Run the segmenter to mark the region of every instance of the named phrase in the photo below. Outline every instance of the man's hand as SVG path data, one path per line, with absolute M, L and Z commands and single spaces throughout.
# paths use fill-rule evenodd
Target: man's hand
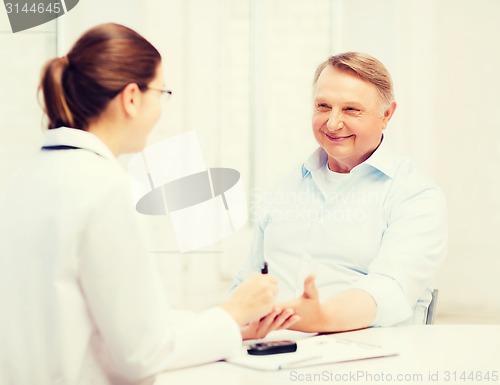
M 272 312 L 259 320 L 249 323 L 241 328 L 242 336 L 244 340 L 249 339 L 260 339 L 265 337 L 269 332 L 280 329 L 287 329 L 300 320 L 299 316 L 295 315 L 293 309 L 289 308 L 282 309 L 280 308 L 275 308 Z
M 299 317 L 300 315 L 300 321 L 294 324 L 290 329 L 306 332 L 333 332 L 359 329 L 367 327 L 372 323 L 377 311 L 377 306 L 373 298 L 364 290 L 355 288 L 346 290 L 320 303 L 318 291 L 315 284 L 315 279 L 314 275 L 309 275 L 304 282 L 304 291 L 302 295 L 295 300 L 280 304 L 279 306 L 292 308 Z
M 315 275 L 309 275 L 304 282 L 304 290 L 302 295 L 296 299 L 288 302 L 282 303 L 278 306 L 285 308 L 292 308 L 301 319 L 289 328 L 296 330 L 307 332 L 318 332 L 323 327 L 324 319 L 322 306 L 319 300 L 319 294 L 315 282 Z

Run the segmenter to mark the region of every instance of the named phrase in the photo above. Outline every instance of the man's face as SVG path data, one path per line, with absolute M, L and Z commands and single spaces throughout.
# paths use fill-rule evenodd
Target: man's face
M 314 110 L 312 124 L 314 136 L 319 144 L 328 154 L 328 165 L 331 171 L 348 173 L 352 168 L 366 160 L 380 144 L 383 130 L 392 116 L 396 106 L 394 102 L 384 110 L 381 97 L 374 85 L 358 77 L 354 72 L 340 70 L 329 65 L 321 73 L 317 82 L 314 94 Z

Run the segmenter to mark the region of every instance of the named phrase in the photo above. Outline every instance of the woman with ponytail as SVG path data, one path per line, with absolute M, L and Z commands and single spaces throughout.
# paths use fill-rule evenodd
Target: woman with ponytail
M 276 280 L 272 276 L 255 274 L 242 284 L 225 303 L 198 314 L 175 311 L 169 307 L 159 274 L 141 239 L 126 176 L 115 158 L 121 154 L 142 150 L 151 129 L 160 117 L 160 96 L 171 94 L 164 86 L 160 54 L 146 39 L 128 28 L 115 24 L 105 24 L 93 28 L 82 35 L 65 57 L 51 59 L 42 70 L 40 86 L 48 127 L 39 153 L 13 176 L 0 194 L 0 365 L 0 384 L 18 385 L 87 384 L 126 384 L 155 379 L 154 375 L 164 370 L 219 360 L 239 351 L 242 337 L 241 327 L 265 317 L 268 330 L 293 323 L 296 319 L 290 312 L 274 309 L 274 299 L 277 292 Z

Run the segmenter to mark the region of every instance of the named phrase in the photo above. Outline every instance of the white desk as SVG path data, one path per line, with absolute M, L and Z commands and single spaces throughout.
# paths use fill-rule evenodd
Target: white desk
M 345 384 L 459 384 L 500 385 L 500 325 L 435 325 L 431 326 L 411 326 L 388 328 L 376 328 L 344 333 L 342 335 L 353 341 L 384 345 L 390 344 L 398 349 L 400 354 L 396 356 L 349 362 L 273 372 L 261 372 L 221 362 L 163 373 L 157 377 L 155 385 L 240 385 Z

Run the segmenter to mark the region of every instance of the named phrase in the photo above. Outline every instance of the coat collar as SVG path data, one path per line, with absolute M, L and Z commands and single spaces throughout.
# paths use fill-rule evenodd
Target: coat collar
M 107 159 L 116 161 L 116 158 L 109 148 L 95 135 L 83 130 L 64 127 L 61 127 L 49 130 L 44 134 L 43 141 L 43 147 L 47 148 L 61 146 L 69 146 L 89 150 Z

